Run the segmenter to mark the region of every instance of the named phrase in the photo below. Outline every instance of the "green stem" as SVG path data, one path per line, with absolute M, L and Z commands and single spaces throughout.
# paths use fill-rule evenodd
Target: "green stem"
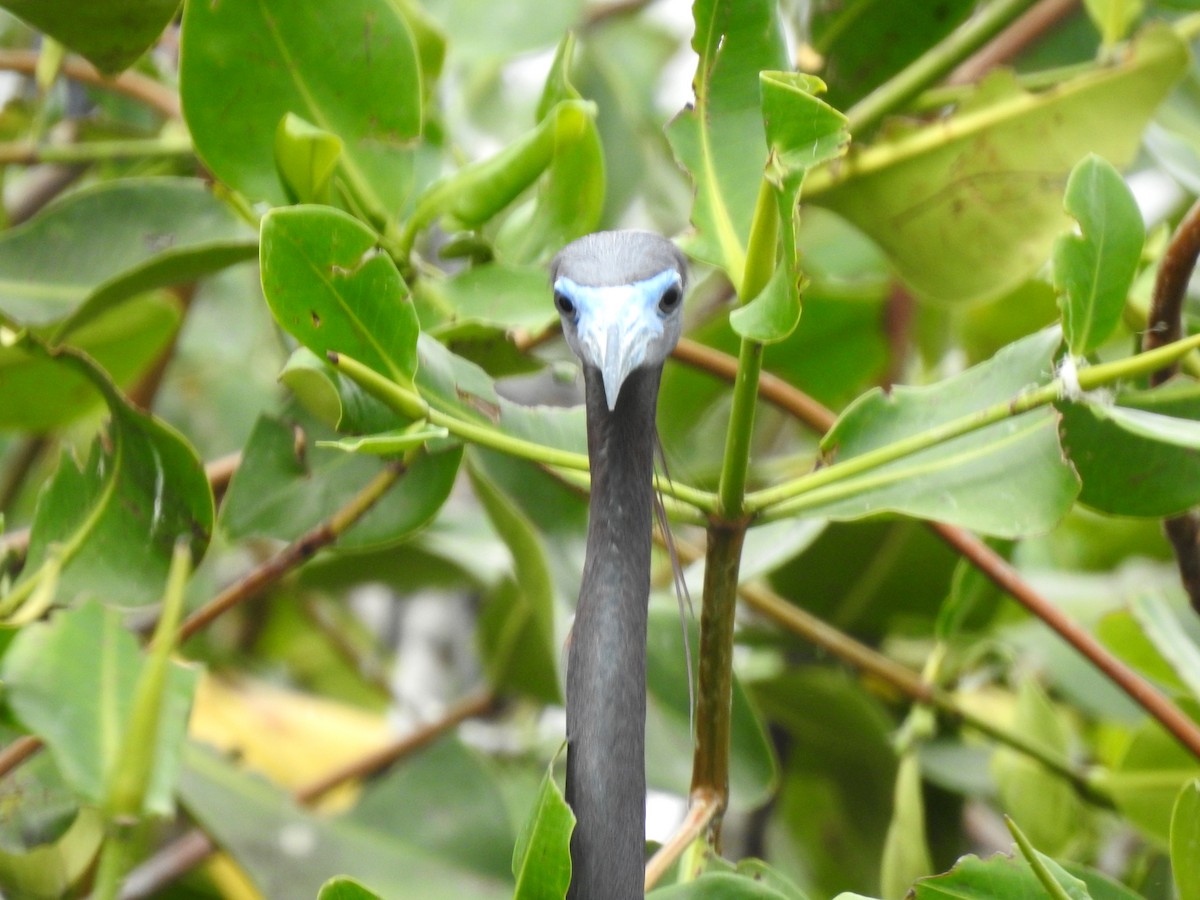
M 995 35 L 1029 6 L 1034 0 L 997 0 L 975 15 L 911 64 L 852 107 L 847 114 L 849 131 L 856 136 L 872 128 L 887 115 L 901 107 L 911 99 L 936 82 Z
M 742 513 L 764 346 L 759 342 L 744 338 L 741 343 L 738 368 L 733 389 L 731 409 L 718 491 L 718 509 L 722 517 L 728 520 L 739 518 Z M 763 177 L 756 204 L 739 298 L 741 305 L 748 303 L 765 288 L 773 273 L 778 235 L 778 213 L 773 186 Z
M 589 470 L 587 455 L 558 449 L 508 435 L 493 427 L 470 421 L 434 408 L 415 391 L 401 386 L 345 354 L 330 354 L 329 359 L 335 367 L 373 396 L 403 416 L 415 419 L 425 419 L 434 425 L 444 428 L 457 438 L 543 465 L 584 472 Z M 656 485 L 660 491 L 707 513 L 716 511 L 717 499 L 713 494 L 663 479 L 656 479 Z
M 136 159 L 187 156 L 193 154 L 193 146 L 187 137 L 165 137 L 154 139 L 137 139 L 83 142 L 74 144 L 48 145 L 39 145 L 23 142 L 0 145 L 0 165 L 15 164 L 31 165 L 37 163 L 80 164 L 122 159 Z
M 1064 384 L 1059 378 L 1047 384 L 1012 398 L 846 460 L 835 463 L 781 485 L 749 494 L 745 499 L 745 511 L 755 514 L 811 493 L 820 488 L 837 483 L 958 437 L 1053 402 L 1063 394 Z M 1200 335 L 1195 335 L 1151 351 L 1119 360 L 1082 369 L 1078 374 L 1079 387 L 1085 392 L 1121 379 L 1133 377 L 1155 371 L 1194 349 L 1200 348 Z M 790 514 L 817 501 L 807 501 L 802 504 L 792 502 L 785 508 Z

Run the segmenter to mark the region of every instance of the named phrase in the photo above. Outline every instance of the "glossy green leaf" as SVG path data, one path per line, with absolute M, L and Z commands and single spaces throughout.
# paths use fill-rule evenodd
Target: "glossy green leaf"
M 1060 295 L 1065 338 L 1072 354 L 1082 356 L 1092 352 L 1106 340 L 1120 321 L 1125 302 L 1140 260 L 1144 235 L 1141 213 L 1131 192 L 1120 175 L 1109 163 L 1092 153 L 1073 169 L 1068 180 L 1064 202 L 1065 209 L 1079 224 L 1082 235 L 1071 234 L 1060 237 L 1054 248 L 1054 281 Z
M 902 896 L 916 879 L 935 871 L 929 852 L 925 830 L 925 814 L 921 780 L 920 762 L 915 752 L 907 752 L 900 760 L 896 781 L 894 806 L 883 850 L 881 878 L 882 893 L 887 896 Z
M 1118 395 L 1116 405 L 1103 399 L 1093 401 L 1086 396 L 1077 402 L 1062 401 L 1056 404 L 1061 415 L 1059 428 L 1062 447 L 1082 480 L 1080 500 L 1097 510 L 1111 514 L 1160 517 L 1177 514 L 1200 503 L 1200 472 L 1195 463 L 1200 439 L 1200 384 L 1181 380 L 1150 391 L 1130 391 Z
M 386 0 L 345 0 L 332 16 L 320 2 L 305 0 L 277 7 L 259 3 L 186 3 L 183 20 L 180 88 L 184 114 L 198 154 L 216 177 L 252 199 L 281 203 L 286 199 L 273 162 L 276 127 L 285 114 L 292 112 L 346 142 L 339 172 L 351 193 L 372 207 L 372 212 L 394 215 L 412 188 L 414 148 L 423 126 L 421 73 L 413 34 L 396 5 Z
M 1028 862 L 1020 858 L 998 854 L 985 860 L 973 855 L 963 856 L 948 873 L 920 880 L 913 886 L 912 900 L 993 900 L 1000 897 L 1047 897 L 1044 888 Z M 1055 874 L 1060 883 L 1072 884 L 1075 892 L 1067 895 L 1079 898 L 1089 897 L 1086 889 L 1075 887 L 1083 883 L 1056 866 Z
M 1179 793 L 1173 808 L 1170 830 L 1170 853 L 1173 877 L 1179 900 L 1197 900 L 1200 896 L 1200 780 L 1191 780 Z
M 340 373 L 324 358 L 319 357 L 306 347 L 298 347 L 289 358 L 278 379 L 289 388 L 306 410 L 327 426 L 344 433 L 361 434 L 374 434 L 388 431 L 401 425 L 398 415 Z
M 1162 657 L 1168 661 L 1181 680 L 1192 693 L 1194 699 L 1200 702 L 1200 648 L 1187 633 L 1168 604 L 1159 595 L 1147 592 L 1139 592 L 1130 598 L 1130 610 L 1142 628 L 1146 637 L 1152 642 Z
M 22 722 L 45 742 L 64 778 L 90 803 L 101 804 L 133 713 L 135 688 L 145 664 L 136 638 L 124 628 L 119 613 L 89 602 L 76 609 L 58 612 L 48 621 L 27 625 L 18 633 L 0 665 L 8 702 Z M 198 677 L 198 670 L 172 662 L 167 669 L 162 705 L 151 755 L 154 764 L 145 789 L 144 810 L 155 815 L 169 815 L 173 810 L 175 789 L 192 697 Z
M 63 330 L 72 331 L 122 301 L 154 288 L 191 281 L 240 261 L 255 257 L 258 241 L 252 229 L 242 222 L 199 180 L 173 178 L 119 179 L 91 186 L 55 202 L 25 224 L 0 235 L 0 316 L 20 325 L 36 326 L 71 318 Z
M 804 174 L 814 167 L 843 155 L 850 140 L 846 117 L 817 96 L 825 91 L 825 84 L 819 78 L 794 72 L 768 72 L 759 73 L 764 127 L 771 158 L 767 165 L 768 176 L 792 194 L 799 190 Z
M 696 258 L 725 269 L 734 284 L 740 284 L 752 216 L 767 155 L 760 102 L 759 71 L 788 68 L 786 46 L 777 16 L 776 4 L 762 0 L 701 0 L 693 5 L 694 27 L 692 46 L 699 58 L 694 80 L 695 102 L 671 123 L 668 133 L 674 152 L 693 180 L 696 195 L 690 219 L 697 231 L 686 249 Z
M 1026 280 L 1046 259 L 1064 224 L 1059 201 L 1064 177 L 1086 152 L 1095 152 L 1119 167 L 1130 163 L 1148 119 L 1187 65 L 1187 47 L 1171 29 L 1160 24 L 1147 28 L 1114 65 L 1094 70 L 1040 94 L 1025 93 L 1001 73 L 981 84 L 979 97 L 932 130 L 905 131 L 845 160 L 828 179 L 809 179 L 806 197 L 841 214 L 879 242 L 906 283 L 920 296 L 954 303 L 1000 295 Z
M 560 900 L 565 897 L 571 876 L 570 838 L 575 822 L 575 818 L 554 778 L 552 766 L 543 779 L 536 802 L 518 836 L 513 855 L 513 872 L 517 882 L 513 900 Z
M 264 295 L 279 323 L 319 357 L 331 352 L 344 353 L 398 382 L 409 383 L 416 369 L 416 342 L 419 325 L 405 284 L 390 257 L 378 249 L 374 232 L 347 214 L 326 207 L 302 206 L 273 210 L 263 219 L 260 262 Z
M 292 541 L 333 514 L 362 489 L 379 470 L 380 462 L 369 457 L 311 446 L 326 434 L 313 424 L 293 423 L 265 416 L 260 419 L 245 448 L 243 462 L 235 473 L 222 506 L 220 522 L 225 533 L 235 538 L 257 535 Z M 401 541 L 428 523 L 445 501 L 453 485 L 461 457 L 461 448 L 421 455 L 382 500 L 374 506 L 338 540 L 337 547 L 343 550 L 381 547 Z
M 337 440 L 319 440 L 314 443 L 318 447 L 335 449 L 347 452 L 381 456 L 387 456 L 401 454 L 431 441 L 447 438 L 450 433 L 444 428 L 428 426 L 416 430 L 408 429 L 400 429 L 388 432 L 377 433 L 363 437 L 344 438 Z
M 1185 785 L 1200 776 L 1200 763 L 1172 737 L 1155 724 L 1145 723 L 1133 732 L 1116 766 L 1105 777 L 1102 787 L 1113 797 L 1120 812 L 1158 845 L 1165 847 L 1169 844 L 1171 810 L 1176 798 Z
M 344 143 L 338 136 L 315 126 L 289 111 L 280 121 L 276 130 L 274 144 L 275 161 L 282 182 L 292 202 L 329 204 L 332 194 L 332 180 L 344 150 Z
M 379 895 L 370 890 L 355 879 L 344 876 L 337 876 L 324 883 L 321 887 L 316 900 L 382 900 Z
M 668 604 L 652 604 L 649 615 L 647 657 L 647 781 L 651 786 L 686 796 L 690 785 L 692 743 L 686 656 L 676 602 L 672 598 Z M 774 753 L 765 731 L 764 720 L 735 673 L 732 700 L 730 751 L 730 801 L 735 808 L 753 809 L 765 802 L 775 788 L 780 774 Z M 689 620 L 692 653 L 700 643 L 695 620 Z
M 81 5 L 70 0 L 4 0 L 3 6 L 70 49 L 84 56 L 105 73 L 114 74 L 128 67 L 156 43 L 163 30 L 171 21 L 179 7 L 179 0 L 115 0 L 103 3 Z
M 512 896 L 507 870 L 512 836 L 503 802 L 486 770 L 455 742 L 442 741 L 368 787 L 359 808 L 332 818 L 300 809 L 282 791 L 201 749 L 189 747 L 181 783 L 181 802 L 221 847 L 230 852 L 265 897 L 315 897 L 322 884 L 339 873 L 360 881 L 390 900 L 460 900 L 464 897 L 498 900 Z
M 1043 408 L 1024 413 L 902 458 L 801 497 L 805 514 L 852 519 L 890 511 L 952 523 L 997 536 L 1012 537 L 1048 529 L 1066 513 L 1079 489 L 1073 473 L 1061 457 L 1052 410 Z M 1044 383 L 1050 375 L 1050 358 L 1060 339 L 1053 330 L 1032 335 L 1003 350 L 991 360 L 929 387 L 896 387 L 889 393 L 874 389 L 852 404 L 822 441 L 822 449 L 830 460 L 844 461 L 993 404 L 1007 401 L 1032 384 Z M 996 491 L 996 484 L 1005 484 L 1005 491 Z
M 512 203 L 544 173 L 561 154 L 572 154 L 581 142 L 589 143 L 593 120 L 598 112 L 593 104 L 579 99 L 564 99 L 551 108 L 535 127 L 494 155 L 467 165 L 431 185 L 418 199 L 409 229 L 425 227 L 444 216 L 450 228 L 476 228 L 486 223 Z M 529 261 L 516 259 L 517 263 Z
M 547 273 L 543 266 L 519 266 L 494 262 L 469 268 L 444 279 L 421 279 L 413 289 L 419 301 L 434 309 L 449 323 L 477 322 L 513 330 L 522 329 L 536 334 L 558 320 L 551 298 Z M 433 334 L 438 335 L 445 325 L 431 327 L 423 322 Z
M 798 285 L 792 283 L 786 267 L 780 266 L 776 270 L 764 290 L 747 304 L 731 311 L 729 319 L 731 328 L 741 337 L 762 343 L 774 343 L 784 340 L 795 330 L 800 318 L 800 307 Z
M 111 417 L 106 435 L 96 438 L 82 469 L 68 453 L 63 453 L 56 473 L 41 491 L 34 517 L 26 566 L 20 579 L 0 605 L 5 614 L 11 614 L 38 585 L 45 572 L 62 570 L 58 576 L 58 598 L 62 603 L 82 594 L 123 606 L 138 606 L 159 599 L 174 546 L 178 539 L 189 539 L 193 559 L 204 556 L 214 522 L 213 498 L 204 470 L 189 444 L 168 425 L 135 409 L 90 360 L 68 349 L 48 350 L 29 339 L 19 346 L 87 379 L 107 402 Z
M 507 543 L 513 559 L 513 576 L 482 611 L 480 623 L 480 638 L 490 682 L 497 688 L 515 689 L 548 703 L 561 702 L 557 662 L 559 654 L 554 623 L 554 590 L 545 550 L 532 524 L 519 508 L 474 464 L 467 467 L 474 491 L 496 532 Z
M 1060 853 L 1069 841 L 1077 835 L 1081 813 L 1078 797 L 1070 784 L 1027 756 L 1005 747 L 998 747 L 993 758 L 992 771 L 997 783 L 1002 809 L 1026 831 L 1034 844 L 1052 854 Z M 1060 711 L 1055 708 L 1040 686 L 1030 677 L 1019 684 L 1013 726 L 1015 731 L 1057 757 L 1066 759 L 1070 750 L 1070 737 Z
M 102 396 L 94 390 L 87 378 L 66 367 L 16 346 L 0 346 L 0 394 L 5 400 L 0 406 L 0 430 L 13 429 L 42 432 L 66 425 L 103 404 Z M 136 298 L 84 325 L 70 335 L 69 344 L 86 354 L 108 373 L 116 385 L 126 387 L 137 380 L 168 346 L 180 323 L 180 307 L 175 298 L 160 292 Z

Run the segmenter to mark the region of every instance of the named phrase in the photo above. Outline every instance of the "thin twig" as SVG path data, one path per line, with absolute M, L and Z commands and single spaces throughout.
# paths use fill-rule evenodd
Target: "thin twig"
M 16 739 L 6 746 L 0 753 L 0 780 L 22 763 L 40 750 L 44 743 L 37 737 L 30 734 Z
M 115 77 L 105 76 L 90 63 L 79 57 L 71 56 L 63 61 L 61 72 L 73 80 L 126 95 L 154 109 L 168 118 L 178 119 L 182 116 L 179 96 L 175 91 L 140 73 L 128 69 Z M 0 50 L 0 69 L 30 75 L 35 73 L 39 55 L 36 50 Z
M 1009 61 L 1038 39 L 1079 6 L 1079 0 L 1040 0 L 982 48 L 957 67 L 946 79 L 946 84 L 957 85 L 973 83 L 993 68 Z
M 1143 339 L 1143 350 L 1150 350 L 1179 339 L 1183 333 L 1182 317 L 1185 295 L 1200 252 L 1200 202 L 1196 202 L 1185 215 L 1166 249 L 1157 274 L 1148 319 L 1148 326 Z M 1193 510 L 1177 516 L 1165 518 L 1163 525 L 1164 531 L 1173 549 L 1183 585 L 1196 612 L 1200 614 L 1200 514 Z M 1178 364 L 1172 364 L 1151 375 L 1151 385 L 1158 386 L 1178 372 Z
M 653 855 L 646 865 L 644 890 L 648 893 L 665 874 L 691 843 L 697 839 L 709 826 L 721 808 L 721 801 L 713 791 L 701 790 L 692 793 L 688 812 L 684 820 L 671 836 Z
M 394 462 L 382 470 L 347 503 L 328 518 L 249 572 L 191 615 L 180 628 L 180 642 L 185 641 L 225 612 L 253 598 L 324 548 L 335 542 L 345 530 L 355 523 L 377 502 L 407 469 L 402 462 Z
M 1116 658 L 1089 633 L 1064 615 L 1052 602 L 1033 589 L 1007 562 L 984 543 L 964 529 L 938 522 L 925 522 L 930 528 L 998 586 L 1011 595 L 1079 652 L 1154 718 L 1196 757 L 1200 759 L 1200 728 L 1180 708 Z M 775 379 L 770 391 L 762 390 L 762 397 L 789 411 L 818 431 L 826 432 L 836 419 L 835 414 L 781 379 Z M 681 341 L 676 358 L 728 380 L 736 369 L 737 361 L 732 357 L 710 348 L 702 348 L 689 341 Z M 1196 227 L 1200 247 L 1200 221 Z M 768 381 L 765 374 L 762 383 L 764 389 Z
M 292 796 L 296 804 L 310 806 L 330 791 L 352 781 L 377 775 L 391 765 L 422 748 L 464 721 L 487 714 L 496 705 L 496 696 L 486 689 L 469 696 L 450 707 L 444 716 L 435 722 L 427 724 L 293 791 Z M 206 860 L 216 849 L 216 842 L 199 828 L 195 828 L 163 847 L 148 860 L 129 873 L 121 896 L 122 900 L 139 900 L 150 897 Z

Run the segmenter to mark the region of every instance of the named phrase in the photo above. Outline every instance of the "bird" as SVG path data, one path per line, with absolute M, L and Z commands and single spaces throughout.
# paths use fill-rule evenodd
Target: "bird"
M 582 364 L 591 486 L 584 566 L 568 651 L 566 683 L 567 772 L 565 797 L 577 820 L 570 844 L 572 875 L 567 900 L 623 900 L 644 895 L 646 646 L 654 491 L 653 480 L 656 408 L 663 363 L 681 337 L 687 259 L 670 240 L 649 231 L 602 231 L 579 238 L 563 248 L 549 264 L 554 298 L 566 342 Z

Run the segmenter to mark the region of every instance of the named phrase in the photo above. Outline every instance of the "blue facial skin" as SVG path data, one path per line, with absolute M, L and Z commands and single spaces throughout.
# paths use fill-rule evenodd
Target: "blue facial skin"
M 569 300 L 574 309 L 573 320 L 574 329 L 565 329 L 567 340 L 582 360 L 601 371 L 609 411 L 615 408 L 620 389 L 627 376 L 652 356 L 666 356 L 665 340 L 669 321 L 678 337 L 678 315 L 660 309 L 659 302 L 672 286 L 681 286 L 681 275 L 672 268 L 650 278 L 630 284 L 601 287 L 581 285 L 562 275 L 554 282 L 554 291 Z M 563 318 L 573 318 L 569 312 Z

